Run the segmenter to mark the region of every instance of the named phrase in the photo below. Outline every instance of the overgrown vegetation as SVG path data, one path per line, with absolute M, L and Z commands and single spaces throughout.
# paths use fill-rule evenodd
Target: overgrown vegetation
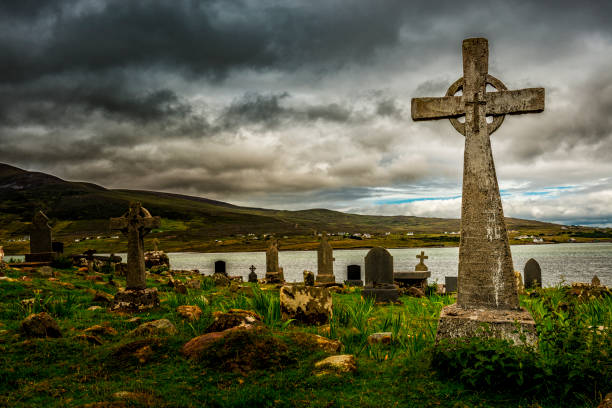
M 190 289 L 183 295 L 152 278 L 147 284 L 158 288 L 162 302 L 160 309 L 136 315 L 142 320 L 132 321 L 133 316 L 110 313 L 105 309 L 89 310 L 93 297 L 93 290 L 115 293 L 115 287 L 86 280 L 70 270 L 61 270 L 57 281 L 35 277 L 31 280 L 20 280 L 22 272 L 8 271 L 9 279 L 0 282 L 0 407 L 77 406 L 95 402 L 117 403 L 116 392 L 133 392 L 138 398 L 127 401 L 127 406 L 301 407 L 338 406 L 473 407 L 594 407 L 610 388 L 610 328 L 612 307 L 610 298 L 578 301 L 569 296 L 564 288 L 543 289 L 521 299 L 537 321 L 540 340 L 539 351 L 515 346 L 501 340 L 474 340 L 433 348 L 438 316 L 442 306 L 455 302 L 452 297 L 431 294 L 425 298 L 401 297 L 402 304 L 382 306 L 362 298 L 359 289 L 349 289 L 333 295 L 333 316 L 329 325 L 315 327 L 282 322 L 277 289 L 247 284 L 240 290 L 215 287 L 210 278 L 202 279 L 202 289 Z M 187 360 L 179 351 L 192 338 L 201 335 L 212 322 L 214 312 L 233 308 L 249 309 L 258 313 L 266 325 L 248 336 L 243 332 L 225 340 L 225 346 L 209 349 L 199 361 Z M 301 338 L 310 332 L 343 342 L 341 353 L 356 355 L 358 370 L 355 374 L 317 376 L 314 364 L 329 354 L 306 347 Z M 27 314 L 46 311 L 58 321 L 64 337 L 56 339 L 26 339 L 19 334 L 19 324 Z M 139 324 L 162 318 L 170 320 L 177 328 L 177 334 L 166 337 L 142 338 L 130 334 Z M 102 345 L 93 344 L 80 337 L 87 328 L 95 325 L 113 327 L 117 333 L 101 335 Z M 204 311 L 198 321 L 184 320 L 176 311 L 180 305 L 196 305 Z M 368 342 L 368 336 L 378 332 L 391 332 L 391 341 L 387 344 Z M 134 356 L 140 349 L 149 353 L 143 361 Z M 116 283 L 124 285 L 123 277 L 115 277 Z

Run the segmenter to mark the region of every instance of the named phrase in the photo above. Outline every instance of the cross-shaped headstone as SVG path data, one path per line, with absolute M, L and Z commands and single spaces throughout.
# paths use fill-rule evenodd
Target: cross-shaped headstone
M 128 251 L 127 258 L 128 269 L 126 279 L 126 289 L 144 289 L 146 285 L 144 254 L 144 236 L 154 228 L 158 228 L 161 224 L 161 220 L 159 216 L 154 217 L 138 202 L 130 203 L 129 211 L 121 217 L 117 218 L 111 218 L 110 223 L 111 230 L 120 230 L 123 234 L 127 235 L 128 241 Z
M 250 265 L 252 266 L 248 269 L 252 272 L 250 273 L 254 273 L 256 269 L 257 268 L 253 265 Z
M 429 258 L 428 257 L 424 255 L 424 251 L 421 251 L 421 254 L 416 256 L 416 258 L 420 260 L 420 264 L 424 264 L 424 260 Z
M 501 125 L 505 115 L 544 111 L 544 88 L 533 88 L 509 91 L 501 81 L 488 74 L 488 41 L 482 37 L 463 40 L 463 77 L 451 85 L 445 97 L 412 99 L 412 116 L 414 120 L 426 120 L 448 118 L 456 130 L 465 136 L 461 229 L 458 280 L 458 305 L 465 308 L 478 307 L 490 307 L 502 309 L 517 309 L 519 305 L 516 285 L 499 189 L 495 171 L 489 136 Z M 487 84 L 497 89 L 497 92 L 486 92 Z M 461 123 L 457 118 L 465 114 L 465 123 Z M 492 123 L 487 123 L 487 114 L 493 118 Z M 456 95 L 461 90 L 462 95 Z

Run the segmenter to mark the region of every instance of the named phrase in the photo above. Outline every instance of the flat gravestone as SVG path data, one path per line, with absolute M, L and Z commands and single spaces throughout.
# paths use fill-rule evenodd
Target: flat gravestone
M 361 277 L 361 266 L 359 265 L 348 265 L 347 268 L 347 279 L 344 283 L 348 286 L 363 286 L 363 281 Z
M 448 306 L 441 311 L 437 338 L 448 337 L 471 337 L 479 335 L 482 322 L 488 323 L 496 335 L 522 343 L 520 331 L 529 337 L 523 342 L 535 344 L 535 323 L 527 311 L 520 309 L 512 260 L 491 147 L 490 136 L 502 123 L 506 114 L 540 112 L 544 110 L 544 88 L 534 88 L 511 91 L 499 80 L 488 73 L 488 41 L 484 38 L 471 38 L 463 41 L 463 76 L 452 84 L 444 97 L 416 98 L 412 100 L 411 112 L 414 120 L 426 120 L 448 118 L 455 129 L 465 137 L 461 222 L 461 235 L 459 253 L 457 304 Z M 516 332 L 513 321 L 520 322 L 522 330 Z M 487 85 L 496 88 L 496 92 L 487 92 Z M 461 116 L 466 117 L 463 123 L 457 119 Z M 489 124 L 487 116 L 493 117 Z M 482 314 L 476 310 L 486 310 Z
M 394 284 L 393 269 L 393 258 L 387 250 L 381 247 L 374 247 L 368 253 L 365 258 L 365 281 L 366 285 L 362 293 L 365 298 L 373 298 L 378 302 L 386 302 L 397 301 L 399 294 L 398 287 Z
M 335 259 L 333 256 L 333 250 L 331 246 L 327 240 L 326 233 L 323 233 L 320 244 L 317 251 L 317 264 L 318 266 L 316 279 L 316 283 L 319 284 L 335 283 L 335 277 L 333 271 L 333 264 Z
M 226 275 L 227 275 L 226 268 L 226 262 L 222 260 L 219 260 L 214 262 L 214 273 L 220 273 Z
M 54 253 L 52 246 L 52 230 L 48 223 L 49 221 L 46 215 L 42 211 L 38 211 L 34 216 L 30 230 L 30 253 L 25 255 L 25 262 L 47 262 L 52 261 Z
M 159 306 L 159 297 L 155 288 L 146 288 L 146 274 L 144 256 L 144 237 L 154 228 L 158 228 L 161 224 L 161 217 L 154 217 L 138 202 L 132 202 L 129 211 L 121 217 L 110 219 L 110 230 L 120 230 L 128 239 L 126 286 L 125 291 L 120 291 L 115 297 L 112 310 L 121 311 L 140 311 L 154 307 Z
M 531 258 L 526 262 L 524 269 L 524 284 L 525 288 L 542 287 L 542 283 L 541 270 L 539 263 L 535 259 Z

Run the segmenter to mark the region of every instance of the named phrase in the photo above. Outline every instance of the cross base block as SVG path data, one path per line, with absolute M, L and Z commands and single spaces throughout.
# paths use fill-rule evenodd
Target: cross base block
M 463 338 L 480 337 L 499 338 L 513 341 L 515 345 L 537 346 L 537 338 L 535 322 L 529 312 L 525 309 L 515 310 L 483 309 L 462 309 L 456 303 L 442 308 L 439 320 L 436 338 L 436 345 L 442 338 Z
M 120 312 L 140 312 L 159 307 L 160 303 L 157 288 L 146 288 L 144 289 L 127 289 L 119 292 L 115 295 L 113 303 L 111 307 L 111 311 Z

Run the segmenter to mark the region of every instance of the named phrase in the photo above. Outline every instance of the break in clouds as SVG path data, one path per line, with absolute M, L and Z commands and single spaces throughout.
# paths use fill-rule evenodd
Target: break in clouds
M 464 139 L 446 121 L 414 123 L 410 117 L 410 97 L 441 96 L 461 72 L 461 40 L 476 35 L 490 39 L 490 72 L 511 88 L 546 87 L 546 112 L 535 115 L 508 116 L 492 141 L 506 215 L 573 224 L 612 225 L 612 24 L 612 7 L 609 2 L 578 4 L 511 2 L 463 2 L 460 8 L 456 2 L 353 1 L 263 2 L 239 1 L 120 1 L 72 0 L 42 2 L 4 1 L 0 5 L 0 152 L 3 161 L 26 169 L 48 172 L 66 179 L 90 181 L 111 188 L 151 189 L 202 196 L 243 205 L 286 209 L 327 208 L 367 214 L 459 217 Z

